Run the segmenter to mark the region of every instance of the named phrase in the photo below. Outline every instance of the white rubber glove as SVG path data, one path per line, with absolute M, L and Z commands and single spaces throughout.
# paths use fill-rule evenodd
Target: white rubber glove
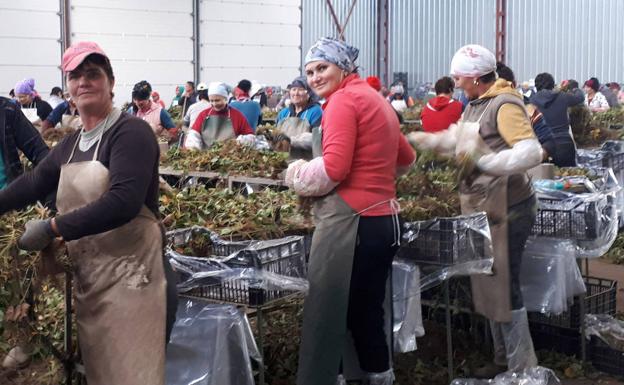
M 285 178 L 285 183 L 289 188 L 293 189 L 294 187 L 294 178 L 295 174 L 299 172 L 299 169 L 304 165 L 302 164 L 308 163 L 306 160 L 300 159 L 289 164 L 289 165 L 286 171 Z
M 256 137 L 255 145 L 254 143 L 254 148 L 257 150 L 268 150 L 271 148 L 270 145 L 264 136 L 258 135 Z
M 329 177 L 325 169 L 324 162 L 322 157 L 318 157 L 301 165 L 293 177 L 293 187 L 296 194 L 303 196 L 322 196 L 327 194 L 333 190 L 339 183 L 332 180 Z
M 446 130 L 434 133 L 417 132 L 413 132 L 407 135 L 407 139 L 413 147 L 420 149 L 425 149 L 432 150 L 438 153 L 449 156 L 453 155 L 454 153 L 457 142 L 458 126 L 453 124 Z
M 253 134 L 247 134 L 245 135 L 239 135 L 236 139 L 236 141 L 240 144 L 244 146 L 251 147 L 255 147 L 256 141 L 256 136 Z
M 191 129 L 189 130 L 188 130 L 184 144 L 184 148 L 191 149 L 198 149 L 198 150 L 202 149 L 203 145 L 203 141 L 201 135 L 196 131 L 192 129 Z
M 537 139 L 526 139 L 516 143 L 511 149 L 504 150 L 497 153 L 493 153 L 487 154 L 479 158 L 477 162 L 477 167 L 486 173 L 499 176 L 510 175 L 525 171 L 536 166 L 541 163 L 543 156 L 542 147 Z
M 295 147 L 310 150 L 312 149 L 312 133 L 310 132 L 305 132 L 290 138 L 291 140 L 291 147 Z

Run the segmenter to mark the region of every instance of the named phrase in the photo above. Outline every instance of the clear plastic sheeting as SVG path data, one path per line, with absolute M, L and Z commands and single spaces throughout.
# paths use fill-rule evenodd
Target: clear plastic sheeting
M 420 290 L 420 275 L 418 266 L 414 262 L 403 260 L 394 260 L 392 266 L 393 294 L 393 336 L 394 352 L 404 353 L 414 351 L 417 349 L 416 337 L 424 336 L 425 332 L 423 325 L 422 318 Z
M 598 337 L 610 347 L 615 350 L 622 352 L 624 352 L 624 321 L 616 319 L 610 315 L 604 314 L 600 314 L 596 315 L 592 314 L 587 314 L 585 317 L 586 336 L 589 340 L 592 335 Z
M 259 267 L 229 267 L 228 262 L 233 258 L 238 258 L 238 253 L 224 259 L 218 259 L 191 257 L 181 255 L 172 250 L 168 250 L 167 254 L 174 270 L 188 275 L 183 281 L 179 282 L 177 286 L 180 293 L 185 293 L 192 289 L 203 286 L 217 284 L 229 281 L 246 281 L 248 287 L 269 290 L 287 290 L 292 291 L 307 292 L 308 288 L 308 283 L 306 279 L 279 274 L 263 270 Z
M 586 193 L 576 194 L 564 191 L 542 188 L 538 183 L 535 187 L 538 199 L 538 212 L 531 232 L 533 236 L 576 240 L 577 249 L 576 258 L 595 258 L 604 255 L 609 249 L 617 236 L 618 224 L 617 212 L 613 196 L 600 193 Z
M 436 218 L 429 220 L 405 223 L 402 239 L 402 244 L 397 257 L 414 262 L 420 267 L 421 279 L 420 285 L 422 291 L 429 289 L 452 277 L 479 274 L 492 274 L 493 254 L 490 230 L 486 214 L 482 212 L 469 215 L 446 218 Z
M 520 276 L 522 293 L 525 307 L 530 312 L 536 312 L 557 315 L 565 312 L 575 296 L 587 292 L 582 276 L 575 258 L 576 246 L 574 240 L 564 240 L 545 238 L 529 238 L 526 244 L 522 259 L 522 264 Z
M 253 385 L 254 381 L 252 372 L 251 359 L 261 362 L 262 358 L 256 344 L 246 315 L 234 306 L 226 305 L 208 304 L 202 300 L 180 300 L 177 313 L 177 320 L 172 331 L 171 340 L 167 348 L 166 356 L 166 385 Z
M 493 379 L 488 380 L 470 379 L 456 379 L 451 382 L 451 385 L 557 385 L 561 384 L 555 373 L 550 369 L 538 366 L 532 368 L 526 369 L 520 372 L 512 372 L 510 371 L 499 374 Z
M 177 277 L 178 282 L 177 287 L 179 292 L 189 295 L 218 301 L 257 306 L 300 292 L 306 293 L 308 289 L 304 242 L 302 236 L 294 236 L 268 241 L 254 241 L 241 244 L 219 240 L 211 236 L 214 257 L 200 257 L 183 255 L 174 250 L 173 246 L 168 246 L 165 252 Z M 187 228 L 184 232 L 169 234 L 170 244 L 183 247 L 194 233 Z M 192 231 L 207 231 L 199 228 Z M 176 234 L 181 239 L 175 242 Z

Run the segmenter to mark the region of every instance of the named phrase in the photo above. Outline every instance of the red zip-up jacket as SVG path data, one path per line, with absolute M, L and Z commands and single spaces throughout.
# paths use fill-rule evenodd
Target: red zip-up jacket
M 451 99 L 445 96 L 437 96 L 432 98 L 422 110 L 421 115 L 422 127 L 425 132 L 435 132 L 447 129 L 451 124 L 455 123 L 460 119 L 462 112 L 462 104 L 454 99 Z

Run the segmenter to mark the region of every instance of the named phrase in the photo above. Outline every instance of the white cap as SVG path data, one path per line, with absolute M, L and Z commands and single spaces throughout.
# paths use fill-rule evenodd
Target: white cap
M 208 88 L 208 86 L 204 83 L 199 83 L 197 86 L 196 90 L 199 91 L 207 90 Z
M 221 82 L 214 82 L 209 84 L 208 91 L 208 95 L 218 95 L 227 98 L 229 95 L 227 88 L 225 84 Z

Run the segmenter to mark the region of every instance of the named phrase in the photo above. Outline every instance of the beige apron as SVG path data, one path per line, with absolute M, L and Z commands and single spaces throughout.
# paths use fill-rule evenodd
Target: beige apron
M 161 225 L 150 210 L 144 206 L 138 216 L 128 223 L 117 228 L 103 233 L 85 237 L 67 243 L 69 254 L 76 268 L 76 311 L 80 349 L 85 365 L 88 385 L 132 385 L 145 384 L 164 385 L 165 341 L 165 295 L 166 283 L 163 268 Z M 77 139 L 67 164 L 62 165 L 57 196 L 57 205 L 61 215 L 85 206 L 99 199 L 109 188 L 109 170 L 97 160 L 101 136 L 91 161 L 70 163 L 79 139 Z
M 479 173 L 473 181 L 460 181 L 460 198 L 462 213 L 465 215 L 483 211 L 487 213 L 492 239 L 494 260 L 493 269 L 493 275 L 471 275 L 472 294 L 475 311 L 491 320 L 499 322 L 511 322 L 511 302 L 508 251 L 507 210 L 507 195 L 508 177 L 500 177 Z M 458 135 L 456 154 L 466 153 L 471 154 L 475 152 L 481 155 L 493 152 L 489 146 L 484 142 L 479 134 L 479 123 L 485 111 L 477 122 L 459 122 Z
M 307 133 L 312 131 L 309 121 L 305 117 L 305 113 L 303 118 L 295 117 L 288 117 L 284 119 L 277 125 L 277 130 L 291 138 L 299 135 L 303 133 Z M 303 159 L 312 160 L 312 151 L 308 149 L 297 147 L 291 144 L 290 153 L 290 159 Z
M 210 148 L 214 142 L 224 141 L 230 139 L 235 138 L 235 134 L 230 116 L 230 111 L 228 106 L 228 116 L 212 115 L 206 117 L 202 124 L 201 134 L 203 142 L 204 148 Z
M 22 107 L 21 109 L 23 113 L 25 116 L 38 131 L 41 132 L 42 128 L 42 122 L 40 118 L 37 113 L 37 112 L 36 104 L 34 108 L 26 108 Z

